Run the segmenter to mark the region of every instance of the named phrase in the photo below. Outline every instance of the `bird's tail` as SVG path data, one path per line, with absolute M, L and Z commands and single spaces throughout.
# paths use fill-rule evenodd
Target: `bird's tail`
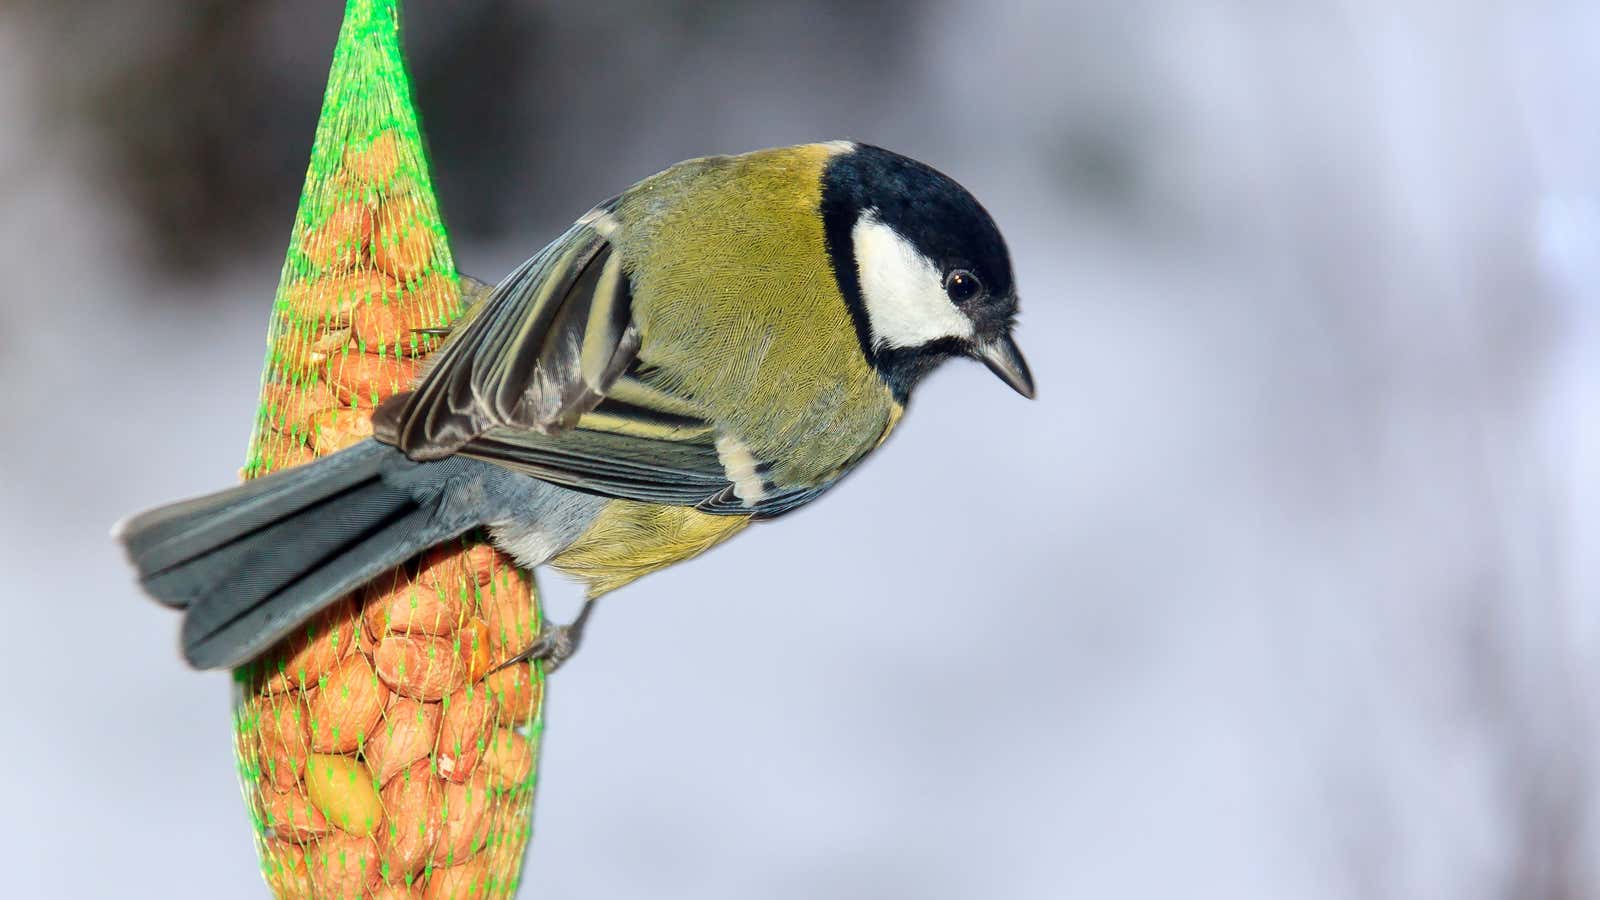
M 412 478 L 386 482 L 384 474 L 400 454 L 392 448 L 369 441 L 315 462 L 263 477 L 238 487 L 144 512 L 120 523 L 113 533 L 124 545 L 145 589 L 160 602 L 186 611 L 182 632 L 183 655 L 197 668 L 235 667 L 260 654 L 331 602 L 432 545 L 465 532 L 470 522 L 441 534 L 434 512 L 441 498 L 439 489 L 418 488 L 428 482 Z

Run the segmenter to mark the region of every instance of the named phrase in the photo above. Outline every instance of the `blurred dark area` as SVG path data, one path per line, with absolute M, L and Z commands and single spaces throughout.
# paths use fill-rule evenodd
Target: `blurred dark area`
M 781 46 L 785 60 L 806 63 L 808 80 L 822 80 L 815 105 L 844 101 L 866 112 L 883 103 L 889 75 L 900 68 L 921 3 L 911 0 L 807 0 L 768 4 L 717 0 L 629 0 L 565 6 L 508 0 L 453 0 L 447 3 L 414 3 L 405 10 L 405 38 L 415 94 L 436 163 L 438 192 L 451 230 L 465 240 L 492 238 L 583 209 L 619 188 L 602 174 L 632 164 L 640 177 L 682 156 L 700 155 L 719 145 L 707 140 L 736 112 L 706 97 L 683 97 L 697 132 L 641 133 L 641 124 L 659 119 L 659 86 L 734 74 L 705 63 L 713 50 L 725 52 L 730 40 L 755 58 Z M 44 127 L 85 129 L 95 149 L 91 174 L 99 188 L 139 219 L 140 250 L 154 264 L 189 278 L 284 234 L 305 175 L 304 137 L 314 128 L 343 4 L 326 0 L 207 0 L 103 4 L 81 0 L 20 0 L 39 31 L 30 61 L 49 72 L 51 117 Z M 86 64 L 60 71 L 58 47 Z M 638 152 L 659 137 L 668 137 L 666 151 Z M 749 40 L 769 27 L 770 48 Z

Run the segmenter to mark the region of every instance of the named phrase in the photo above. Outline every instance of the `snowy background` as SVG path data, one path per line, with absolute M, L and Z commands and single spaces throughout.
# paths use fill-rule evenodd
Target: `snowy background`
M 944 168 L 983 198 L 1009 237 L 1024 301 L 1020 331 L 1042 398 L 1028 405 L 974 364 L 953 363 L 931 380 L 895 441 L 826 502 L 614 596 L 597 613 L 582 655 L 554 679 L 526 896 L 574 898 L 1349 898 L 1570 900 L 1600 894 L 1600 128 L 1600 6 L 1584 2 L 994 2 L 615 0 L 570 4 L 410 0 L 409 42 L 441 197 L 462 269 L 494 281 L 598 199 L 682 157 L 842 136 L 878 142 Z M 56 898 L 264 897 L 230 759 L 228 677 L 187 671 L 176 654 L 176 618 L 140 597 L 106 530 L 131 510 L 232 484 L 248 433 L 271 303 L 341 6 L 337 2 L 12 0 L 0 6 L 0 461 L 0 564 L 11 714 L 0 719 L 7 895 Z M 573 611 L 575 592 L 546 578 L 558 619 Z

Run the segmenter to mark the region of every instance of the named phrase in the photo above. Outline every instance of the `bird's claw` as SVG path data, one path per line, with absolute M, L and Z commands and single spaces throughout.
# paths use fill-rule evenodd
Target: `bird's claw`
M 580 644 L 584 625 L 588 615 L 594 604 L 590 601 L 585 603 L 584 608 L 572 623 L 564 625 L 553 625 L 547 620 L 542 622 L 539 634 L 532 644 L 509 660 L 496 667 L 495 671 L 532 660 L 543 660 L 545 674 L 553 672 L 576 653 Z

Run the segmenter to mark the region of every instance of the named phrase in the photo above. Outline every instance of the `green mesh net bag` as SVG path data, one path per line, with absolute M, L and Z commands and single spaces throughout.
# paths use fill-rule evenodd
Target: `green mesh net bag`
M 239 772 L 266 882 L 278 898 L 489 898 L 514 896 L 528 840 L 542 720 L 544 674 L 538 662 L 495 670 L 536 638 L 542 618 L 533 579 L 476 535 L 424 554 L 340 601 L 278 647 L 236 672 L 235 738 Z M 248 479 L 327 455 L 370 436 L 370 413 L 384 398 L 407 387 L 441 339 L 427 330 L 445 327 L 462 309 L 462 289 L 438 210 L 400 46 L 398 0 L 348 0 L 290 245 L 273 308 L 260 404 L 243 474 Z

